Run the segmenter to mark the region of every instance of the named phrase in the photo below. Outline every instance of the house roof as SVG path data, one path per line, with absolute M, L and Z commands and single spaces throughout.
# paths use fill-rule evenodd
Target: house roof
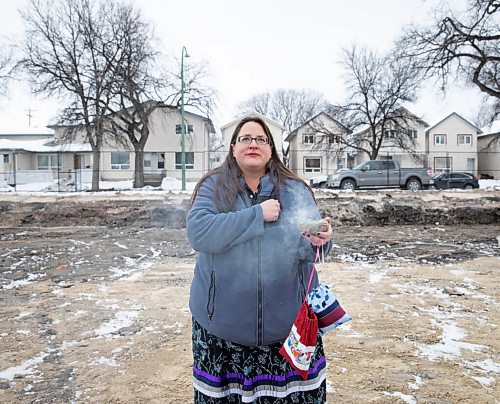
M 446 117 L 427 129 L 425 133 L 427 134 L 440 124 L 445 121 L 451 117 L 455 115 L 456 116 L 474 128 L 478 134 L 482 133 L 482 131 L 474 125 L 468 121 L 456 112 L 453 112 Z
M 240 116 L 232 121 L 220 127 L 221 131 L 226 128 L 238 122 L 247 117 L 254 116 L 256 116 L 260 118 L 265 121 L 269 122 L 276 126 L 277 126 L 284 131 L 285 127 L 273 120 L 255 111 L 252 111 Z
M 72 152 L 90 152 L 91 148 L 89 144 L 62 144 L 54 145 L 53 140 L 51 139 L 23 140 L 0 139 L 0 150 L 5 151 L 17 152 L 18 151 L 45 153 Z
M 396 113 L 400 111 L 407 115 L 411 118 L 422 124 L 424 127 L 428 127 L 429 125 L 428 123 L 419 117 L 408 110 L 407 108 L 403 107 L 399 107 L 398 109 L 393 112 Z M 357 135 L 362 133 L 370 129 L 370 125 L 366 124 L 361 124 L 363 125 L 358 126 L 357 130 L 353 132 L 353 135 Z
M 495 135 L 499 135 L 500 133 L 500 119 L 493 121 L 491 125 L 488 127 L 481 128 L 483 133 L 478 135 L 478 137 L 483 137 Z
M 308 124 L 319 116 L 323 114 L 345 129 L 349 133 L 353 132 L 352 131 L 336 119 L 334 118 L 329 114 L 324 111 L 321 111 L 312 117 L 307 120 L 307 121 L 300 125 L 290 132 L 284 140 L 284 141 L 289 142 L 291 138 L 297 134 L 299 129 L 303 127 Z
M 0 136 L 54 136 L 54 130 L 48 127 L 40 127 L 42 128 L 34 127 L 26 127 L 28 128 L 8 129 L 0 129 Z
M 183 110 L 186 116 L 191 116 L 199 118 L 203 120 L 207 125 L 210 133 L 215 133 L 215 128 L 210 118 L 197 114 L 187 110 Z M 179 107 L 172 105 L 164 104 L 163 102 L 159 101 L 148 100 L 142 103 L 145 104 L 152 104 L 158 108 L 161 108 L 173 110 L 180 111 Z M 80 125 L 68 125 L 55 124 L 47 127 L 51 129 L 60 128 L 65 128 L 78 126 Z M 129 110 L 133 109 L 133 106 L 123 109 L 112 114 L 107 114 L 107 116 L 111 116 L 120 113 L 120 111 Z

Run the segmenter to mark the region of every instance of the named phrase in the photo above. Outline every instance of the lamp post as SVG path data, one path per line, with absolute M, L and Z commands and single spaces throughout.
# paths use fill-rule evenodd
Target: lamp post
M 181 157 L 182 179 L 182 191 L 186 190 L 186 167 L 185 144 L 185 127 L 184 104 L 184 57 L 189 57 L 185 46 L 183 46 L 181 54 Z

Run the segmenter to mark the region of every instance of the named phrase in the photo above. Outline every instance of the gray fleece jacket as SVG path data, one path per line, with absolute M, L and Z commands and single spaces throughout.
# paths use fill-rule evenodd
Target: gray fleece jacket
M 194 319 L 212 334 L 229 341 L 249 346 L 259 346 L 285 340 L 304 298 L 315 255 L 315 248 L 301 233 L 298 226 L 302 223 L 320 218 L 319 211 L 308 189 L 298 181 L 290 181 L 278 191 L 281 210 L 279 219 L 274 222 L 264 222 L 262 208 L 258 204 L 274 195 L 271 179 L 267 175 L 261 178 L 260 189 L 255 202 L 246 194 L 240 194 L 236 201 L 234 210 L 228 213 L 219 211 L 212 200 L 212 190 L 216 181 L 214 175 L 203 182 L 187 218 L 187 232 L 189 243 L 198 253 L 190 294 L 190 309 Z M 330 241 L 322 247 L 326 256 L 331 246 Z M 315 273 L 311 288 L 315 287 L 318 281 Z

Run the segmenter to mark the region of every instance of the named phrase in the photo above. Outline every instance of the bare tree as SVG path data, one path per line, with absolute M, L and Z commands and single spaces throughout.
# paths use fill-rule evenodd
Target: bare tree
M 186 63 L 184 61 L 184 106 L 191 110 L 195 110 L 207 117 L 211 116 L 217 101 L 217 92 L 209 83 L 209 72 L 207 63 Z M 178 62 L 178 67 L 168 74 L 168 79 L 170 91 L 169 95 L 163 98 L 163 102 L 168 105 L 173 105 L 180 108 L 181 102 L 181 91 L 180 62 Z
M 271 114 L 272 95 L 268 92 L 263 93 L 259 94 L 253 96 L 247 100 L 243 102 L 238 105 L 238 109 L 241 114 L 245 114 L 249 112 L 254 111 L 259 113 L 265 116 L 271 117 L 272 113 Z
M 25 41 L 21 48 L 22 56 L 18 66 L 28 73 L 34 92 L 48 97 L 57 96 L 69 103 L 60 116 L 58 124 L 67 128 L 67 141 L 71 141 L 78 131 L 84 130 L 87 143 L 92 147 L 93 163 L 92 190 L 99 190 L 100 151 L 105 140 L 107 115 L 109 105 L 113 96 L 111 90 L 116 79 L 115 72 L 117 63 L 122 57 L 122 49 L 113 47 L 114 26 L 120 15 L 123 6 L 113 2 L 99 2 L 92 0 L 29 0 L 28 5 L 22 13 L 26 31 Z M 107 49 L 105 58 L 102 49 Z M 113 141 L 122 141 L 119 136 Z
M 134 149 L 135 155 L 134 187 L 138 188 L 144 186 L 144 176 L 143 163 L 144 147 L 149 137 L 150 130 L 149 125 L 150 117 L 154 110 L 168 105 L 180 108 L 181 97 L 180 90 L 180 77 L 175 73 L 169 72 L 154 62 L 158 59 L 158 52 L 151 47 L 152 38 L 152 29 L 140 21 L 138 15 L 131 19 L 129 26 L 124 32 L 136 32 L 125 40 L 126 60 L 117 67 L 117 80 L 115 90 L 116 98 L 114 103 L 110 104 L 109 109 L 112 114 L 111 127 L 113 131 L 124 133 Z M 208 117 L 215 103 L 215 91 L 203 82 L 205 71 L 205 65 L 191 65 L 185 68 L 184 106 L 189 108 L 198 110 Z
M 121 7 L 111 28 L 113 32 L 109 40 L 113 44 L 101 49 L 102 55 L 114 69 L 114 81 L 111 88 L 112 99 L 108 104 L 103 105 L 109 113 L 107 124 L 108 129 L 113 133 L 124 134 L 134 151 L 135 166 L 134 175 L 134 188 L 144 187 L 144 148 L 149 136 L 149 119 L 152 113 L 157 107 L 158 102 L 148 100 L 155 99 L 157 94 L 166 85 L 155 69 L 156 61 L 160 54 L 152 47 L 154 37 L 153 28 L 143 21 L 140 12 L 129 6 Z M 120 57 L 116 57 L 115 53 L 116 49 L 120 49 Z
M 13 63 L 13 53 L 11 48 L 2 43 L 0 53 L 0 95 L 5 96 L 7 92 L 8 83 L 12 78 L 12 70 L 14 66 Z
M 348 127 L 353 128 L 353 133 L 338 140 L 342 147 L 352 153 L 357 152 L 365 152 L 371 159 L 376 159 L 382 148 L 397 147 L 417 157 L 415 142 L 408 134 L 407 130 L 410 124 L 416 117 L 401 106 L 406 102 L 414 101 L 418 83 L 411 66 L 398 60 L 385 56 L 379 56 L 374 52 L 364 48 L 359 49 L 354 45 L 349 49 L 344 49 L 344 59 L 342 63 L 346 73 L 346 79 L 347 93 L 351 95 L 346 102 L 340 105 L 330 105 L 327 109 L 331 116 L 335 117 Z M 327 128 L 315 127 L 315 131 L 326 136 L 332 135 Z M 386 137 L 386 130 L 393 130 L 391 138 Z
M 320 93 L 310 90 L 278 89 L 271 94 L 267 93 L 258 94 L 243 102 L 238 107 L 240 113 L 245 113 L 255 111 L 269 117 L 284 126 L 287 133 L 289 133 L 315 115 L 321 111 L 326 104 L 324 98 Z
M 466 82 L 473 83 L 483 92 L 493 97 L 500 98 L 500 21 L 498 17 L 500 9 L 500 2 L 496 0 L 469 0 L 467 9 L 461 16 L 455 16 L 451 10 L 436 10 L 437 20 L 431 26 L 411 26 L 407 28 L 404 34 L 397 43 L 397 50 L 400 56 L 410 59 L 423 73 L 425 77 L 440 77 L 444 89 L 449 78 L 454 73 L 465 78 Z

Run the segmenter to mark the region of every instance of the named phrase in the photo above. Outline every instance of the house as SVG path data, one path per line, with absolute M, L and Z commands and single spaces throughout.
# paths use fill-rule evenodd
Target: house
M 56 179 L 77 178 L 78 182 L 91 183 L 93 156 L 90 146 L 86 140 L 84 129 L 65 126 L 52 126 L 41 131 L 24 131 L 20 133 L 8 132 L 0 133 L 0 152 L 3 156 L 3 177 L 9 184 L 39 181 L 47 181 Z M 149 124 L 149 136 L 144 148 L 143 158 L 145 181 L 158 186 L 164 176 L 168 176 L 180 179 L 182 175 L 181 122 L 181 114 L 178 108 L 162 104 L 158 104 L 151 114 Z M 210 137 L 215 131 L 210 119 L 185 110 L 186 129 L 185 136 L 185 164 L 186 180 L 195 182 L 210 169 Z M 134 149 L 127 137 L 121 136 L 121 143 L 106 137 L 100 152 L 100 180 L 106 181 L 129 180 L 134 179 L 135 161 Z M 71 129 L 71 143 L 66 139 Z
M 11 185 L 24 184 L 30 182 L 50 182 L 59 178 L 68 178 L 75 174 L 72 170 L 76 154 L 91 151 L 87 145 L 56 145 L 53 141 L 54 131 L 48 128 L 29 128 L 15 131 L 4 130 L 0 132 L 0 152 L 2 164 L 0 168 L 0 183 Z
M 478 128 L 458 114 L 454 112 L 426 130 L 426 152 L 429 166 L 437 173 L 441 172 L 464 171 L 477 174 L 478 170 L 478 135 L 482 133 Z
M 295 129 L 286 137 L 285 141 L 289 142 L 288 163 L 290 170 L 305 180 L 309 180 L 314 177 L 330 174 L 338 169 L 347 167 L 347 155 L 345 147 L 342 146 L 341 138 L 347 136 L 351 131 L 335 119 L 325 112 L 321 112 L 316 115 Z
M 145 182 L 154 185 L 158 185 L 165 176 L 181 179 L 182 175 L 181 118 L 180 110 L 172 106 L 157 103 L 149 118 L 149 135 L 144 147 L 143 163 Z M 185 111 L 186 128 L 185 133 L 185 165 L 186 181 L 197 182 L 210 168 L 210 137 L 215 131 L 211 120 L 195 113 Z M 120 143 L 106 137 L 100 152 L 100 180 L 106 181 L 129 180 L 134 178 L 135 166 L 135 153 L 132 145 L 124 134 Z M 62 126 L 54 126 L 56 142 L 62 142 L 69 128 Z M 79 161 L 79 167 L 92 168 L 92 154 L 88 154 Z M 74 136 L 73 143 L 85 143 L 85 130 L 79 130 Z
M 230 149 L 230 142 L 234 131 L 240 121 L 245 118 L 252 116 L 258 117 L 264 121 L 271 131 L 278 155 L 282 160 L 283 156 L 283 134 L 285 130 L 283 126 L 267 117 L 257 112 L 253 111 L 245 114 L 224 125 L 220 128 L 222 137 L 223 145 L 214 155 L 214 167 L 221 164 L 224 160 Z
M 384 131 L 377 159 L 391 159 L 398 162 L 401 167 L 421 167 L 427 165 L 426 159 L 425 142 L 425 130 L 430 125 L 404 107 L 400 107 L 394 113 L 385 123 L 383 129 L 381 124 L 376 126 L 376 131 L 379 131 L 378 138 L 381 135 L 380 130 Z M 370 148 L 367 144 L 363 144 L 371 135 L 369 134 L 370 128 L 367 124 L 352 134 L 353 139 L 359 139 L 361 147 L 369 150 Z M 355 155 L 353 165 L 360 164 L 370 159 L 370 155 L 357 148 L 353 154 Z
M 479 177 L 485 177 L 489 178 L 500 179 L 500 120 L 495 120 L 489 128 L 485 128 L 483 133 L 477 136 L 478 148 L 478 169 Z

